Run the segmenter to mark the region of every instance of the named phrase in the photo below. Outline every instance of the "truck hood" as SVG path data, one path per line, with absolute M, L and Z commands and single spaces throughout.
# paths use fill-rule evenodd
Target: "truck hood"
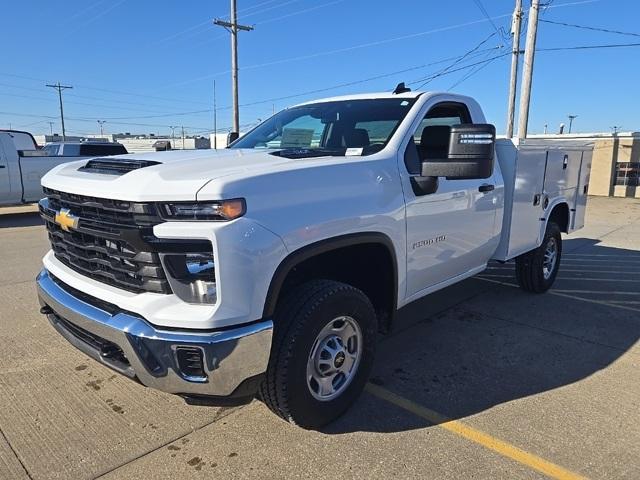
M 42 185 L 48 188 L 71 193 L 96 197 L 113 198 L 130 201 L 195 201 L 199 190 L 211 181 L 230 175 L 251 176 L 282 168 L 291 163 L 301 161 L 279 157 L 264 151 L 248 149 L 225 149 L 223 150 L 200 150 L 155 152 L 114 156 L 107 159 L 123 159 L 148 160 L 160 163 L 128 172 L 122 175 L 105 174 L 79 170 L 91 159 L 85 159 L 61 165 L 48 172 L 42 179 Z

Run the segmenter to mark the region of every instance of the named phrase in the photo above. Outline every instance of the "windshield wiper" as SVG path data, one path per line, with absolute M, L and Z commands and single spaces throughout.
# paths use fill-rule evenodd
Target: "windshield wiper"
M 270 153 L 272 155 L 281 156 L 281 157 L 294 159 L 297 158 L 306 158 L 326 156 L 344 156 L 346 149 L 344 148 L 322 148 L 287 148 Z

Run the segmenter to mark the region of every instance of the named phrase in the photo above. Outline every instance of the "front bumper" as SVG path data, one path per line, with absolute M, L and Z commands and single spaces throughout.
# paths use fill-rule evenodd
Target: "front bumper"
M 160 329 L 155 328 L 142 318 L 123 311 L 115 311 L 96 300 L 95 305 L 64 288 L 64 284 L 54 280 L 45 268 L 37 277 L 38 295 L 42 307 L 53 327 L 72 344 L 89 356 L 124 375 L 137 380 L 146 386 L 170 393 L 198 397 L 224 397 L 245 396 L 252 393 L 250 380 L 258 377 L 266 371 L 271 345 L 273 323 L 269 320 L 235 328 L 212 332 Z M 203 375 L 189 375 L 193 371 L 183 368 L 184 362 L 179 360 L 178 353 L 181 349 L 188 349 L 202 358 Z

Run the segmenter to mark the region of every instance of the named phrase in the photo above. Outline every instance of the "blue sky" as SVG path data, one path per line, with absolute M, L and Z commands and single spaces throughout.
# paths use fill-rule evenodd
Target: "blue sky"
M 75 87 L 65 92 L 65 116 L 68 134 L 96 133 L 98 119 L 106 120 L 105 131 L 168 134 L 171 126 L 184 126 L 188 133 L 205 133 L 213 129 L 213 79 L 217 85 L 218 128 L 229 127 L 231 101 L 229 35 L 220 27 L 212 26 L 211 19 L 228 15 L 229 0 L 66 0 L 62 2 L 28 0 L 4 5 L 1 37 L 4 57 L 0 71 L 0 128 L 21 128 L 37 133 L 49 132 L 51 121 L 55 132 L 60 132 L 57 96 L 45 83 L 61 82 Z M 476 97 L 484 107 L 488 119 L 504 132 L 510 55 L 473 67 L 467 67 L 510 51 L 509 30 L 514 0 L 461 0 L 446 2 L 427 0 L 238 0 L 239 22 L 256 26 L 254 31 L 240 33 L 240 104 L 253 104 L 241 108 L 241 124 L 251 124 L 269 116 L 272 111 L 308 99 L 358 92 L 390 90 L 400 81 L 413 82 L 439 73 L 423 89 L 452 91 Z M 613 124 L 627 130 L 640 130 L 640 47 L 539 52 L 536 59 L 529 132 L 541 132 L 546 122 L 553 132 L 568 114 L 575 114 L 574 131 L 609 131 Z M 640 34 L 640 3 L 636 0 L 551 0 L 541 19 Z M 640 36 L 614 34 L 540 23 L 538 49 L 640 42 Z M 457 58 L 477 47 L 470 55 L 455 63 Z M 281 98 L 322 89 L 326 91 Z M 492 21 L 481 11 L 481 4 Z

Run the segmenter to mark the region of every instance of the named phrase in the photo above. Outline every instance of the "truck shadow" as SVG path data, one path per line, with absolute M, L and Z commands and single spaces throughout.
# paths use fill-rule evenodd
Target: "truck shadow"
M 504 403 L 576 383 L 609 366 L 633 347 L 640 336 L 640 251 L 600 246 L 597 240 L 581 238 L 565 240 L 561 268 L 553 289 L 544 295 L 529 294 L 517 288 L 513 263 L 492 265 L 482 274 L 423 299 L 403 309 L 395 332 L 381 340 L 371 383 L 450 419 L 462 419 Z M 424 420 L 370 393 L 365 393 L 347 414 L 325 429 L 326 433 L 340 433 L 357 431 L 394 432 L 427 427 L 439 422 Z
M 0 214 L 0 229 L 5 228 L 27 227 L 43 225 L 44 224 L 38 212 L 26 212 L 22 213 Z

